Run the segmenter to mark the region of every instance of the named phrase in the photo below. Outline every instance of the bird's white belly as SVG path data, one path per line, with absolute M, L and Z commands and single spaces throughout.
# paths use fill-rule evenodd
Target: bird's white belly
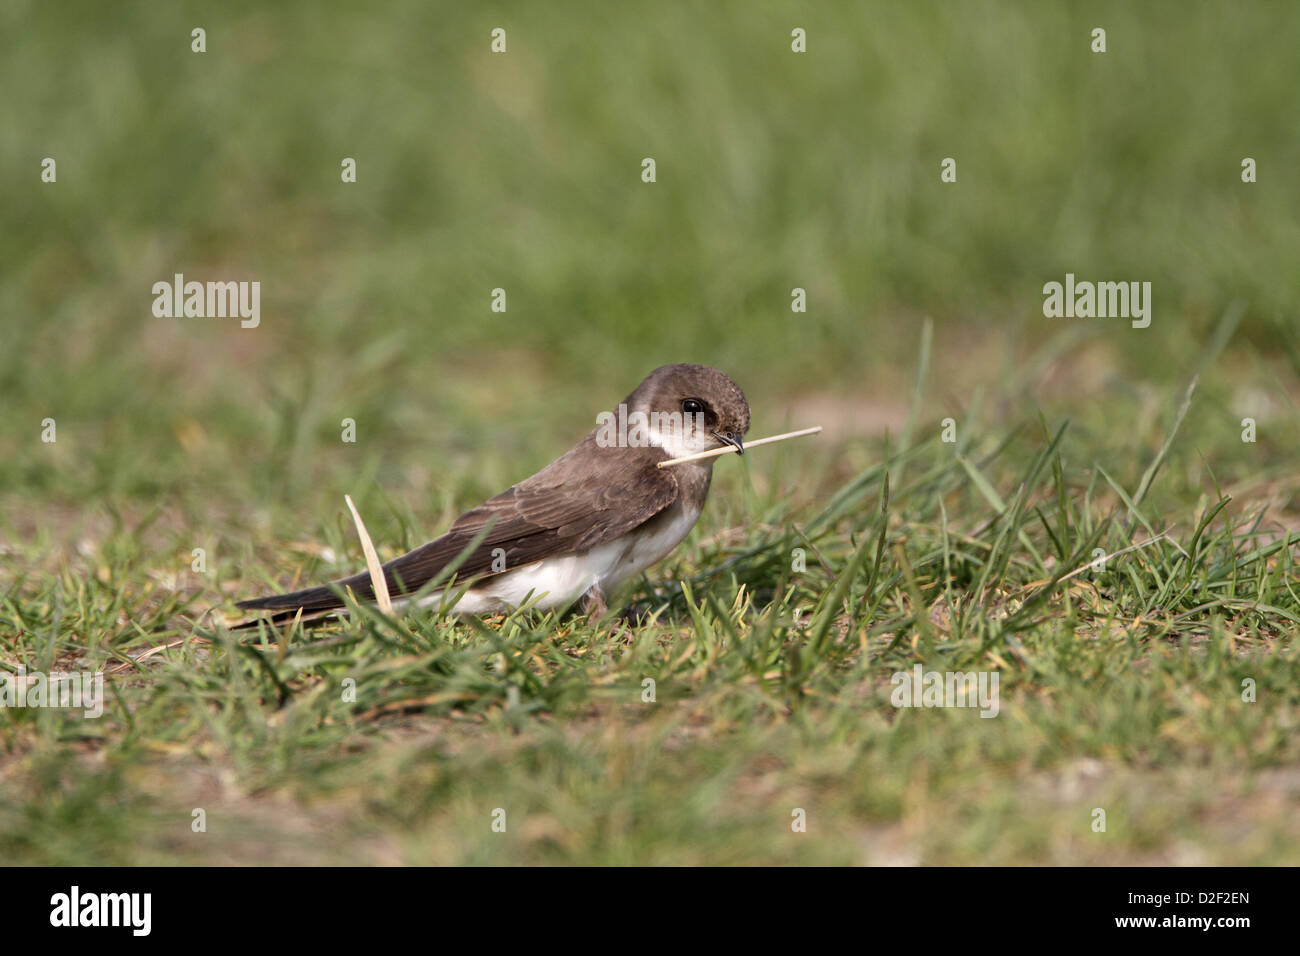
M 580 553 L 562 555 L 530 563 L 487 579 L 465 593 L 455 607 L 455 613 L 482 614 L 502 611 L 522 605 L 531 595 L 536 608 L 547 610 L 572 604 L 596 584 L 607 594 L 620 584 L 658 562 L 676 547 L 698 519 L 701 508 L 693 509 L 677 504 L 650 530 L 640 529 Z M 438 607 L 442 601 L 442 591 L 419 600 L 418 607 Z

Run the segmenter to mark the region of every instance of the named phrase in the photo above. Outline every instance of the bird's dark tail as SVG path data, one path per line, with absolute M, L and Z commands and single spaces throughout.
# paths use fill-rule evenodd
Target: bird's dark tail
M 381 566 L 389 594 L 395 598 L 419 593 L 421 589 L 435 587 L 461 570 L 477 575 L 487 572 L 493 557 L 484 541 L 495 522 L 495 518 L 486 522 L 467 542 L 464 535 L 445 535 Z M 346 606 L 341 594 L 351 591 L 358 602 L 371 603 L 376 601 L 373 583 L 368 572 L 362 572 L 329 585 L 237 602 L 240 610 L 276 612 L 269 617 L 259 618 L 237 625 L 234 629 L 254 628 L 262 621 L 277 624 L 292 620 L 300 611 L 304 620 L 315 620 Z
M 274 595 L 237 602 L 235 606 L 246 611 L 274 611 L 272 615 L 247 621 L 235 626 L 235 630 L 252 628 L 264 621 L 271 624 L 280 624 L 291 620 L 301 612 L 304 620 L 319 618 L 327 612 L 338 610 L 346 605 L 338 592 L 350 589 L 360 602 L 374 601 L 373 587 L 368 574 L 360 574 L 337 582 L 332 586 L 320 586 L 279 595 Z

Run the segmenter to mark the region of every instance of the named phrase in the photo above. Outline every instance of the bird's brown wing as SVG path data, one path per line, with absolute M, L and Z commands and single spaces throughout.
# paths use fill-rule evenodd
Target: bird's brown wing
M 592 434 L 570 451 L 534 475 L 459 517 L 444 535 L 382 566 L 390 594 L 415 593 L 448 566 L 487 528 L 483 539 L 463 560 L 455 572 L 458 580 L 507 571 L 543 558 L 586 550 L 629 532 L 675 502 L 680 488 L 671 469 L 658 469 L 655 463 L 668 457 L 660 448 L 601 448 Z M 369 574 L 361 573 L 328 586 L 240 602 L 237 606 L 247 610 L 277 610 L 276 620 L 293 616 L 300 608 L 306 615 L 344 606 L 335 589 L 351 589 L 360 601 L 375 599 Z

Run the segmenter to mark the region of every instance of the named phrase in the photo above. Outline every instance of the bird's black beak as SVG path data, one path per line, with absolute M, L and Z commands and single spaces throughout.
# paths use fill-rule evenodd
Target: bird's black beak
M 743 455 L 744 451 L 741 435 L 732 433 L 721 433 L 715 432 L 713 436 L 725 443 L 734 447 L 737 451 L 737 453 Z

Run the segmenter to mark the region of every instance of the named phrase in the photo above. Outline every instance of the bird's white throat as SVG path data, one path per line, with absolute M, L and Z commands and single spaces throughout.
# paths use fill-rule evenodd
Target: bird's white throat
M 629 410 L 625 403 L 621 403 L 616 412 L 602 412 L 597 417 L 596 442 L 599 447 L 657 447 L 666 451 L 670 457 L 680 457 L 708 450 L 714 446 L 702 413 L 687 413 L 679 411 L 644 411 L 639 409 Z

